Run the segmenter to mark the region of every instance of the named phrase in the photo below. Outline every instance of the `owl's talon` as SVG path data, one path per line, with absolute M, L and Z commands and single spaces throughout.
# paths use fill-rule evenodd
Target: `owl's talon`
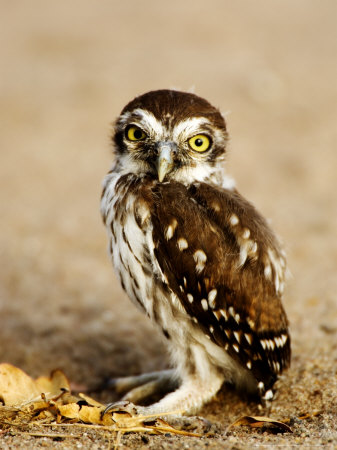
M 123 413 L 124 412 L 128 413 L 132 416 L 138 415 L 137 414 L 137 406 L 132 403 L 128 401 L 118 401 L 120 402 L 116 402 L 108 404 L 102 413 L 102 417 L 103 416 L 108 413 L 119 412 Z
M 138 404 L 150 398 L 158 396 L 162 396 L 178 387 L 178 381 L 174 376 L 173 370 L 164 370 L 162 371 L 152 372 L 139 375 L 116 378 L 109 380 L 108 387 L 116 392 L 116 393 L 121 394 L 125 393 L 121 400 L 123 401 L 127 401 Z

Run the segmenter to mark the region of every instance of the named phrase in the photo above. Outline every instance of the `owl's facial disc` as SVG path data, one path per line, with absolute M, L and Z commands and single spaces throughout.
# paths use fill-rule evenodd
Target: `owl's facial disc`
M 157 100 L 143 103 L 136 100 L 126 107 L 116 122 L 114 139 L 118 163 L 125 171 L 129 170 L 135 173 L 147 175 L 152 177 L 160 182 L 167 181 L 175 181 L 187 183 L 197 180 L 202 181 L 224 170 L 220 164 L 224 159 L 227 136 L 225 123 L 220 113 L 205 101 L 192 95 L 188 95 L 183 102 L 180 94 L 170 91 L 166 99 L 166 91 L 163 91 Z M 180 98 L 175 100 L 175 94 Z
M 163 141 L 158 143 L 158 156 L 156 162 L 156 167 L 159 181 L 162 182 L 167 174 L 170 173 L 174 166 L 174 155 L 177 151 L 177 147 L 175 143 L 171 142 L 167 142 Z

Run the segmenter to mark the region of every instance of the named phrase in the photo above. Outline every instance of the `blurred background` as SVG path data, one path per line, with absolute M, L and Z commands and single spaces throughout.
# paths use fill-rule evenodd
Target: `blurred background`
M 269 219 L 285 243 L 292 275 L 284 300 L 293 335 L 294 367 L 307 357 L 336 358 L 337 306 L 337 159 L 336 148 L 337 62 L 336 1 L 293 0 L 255 1 L 202 0 L 142 1 L 81 0 L 49 2 L 42 0 L 19 1 L 1 2 L 0 126 L 1 130 L 0 199 L 1 228 L 0 239 L 0 360 L 14 363 L 34 376 L 61 366 L 73 381 L 93 385 L 107 376 L 136 373 L 166 367 L 167 362 L 161 337 L 147 320 L 130 303 L 117 283 L 107 255 L 107 242 L 99 211 L 101 181 L 112 162 L 110 143 L 111 124 L 125 104 L 137 95 L 157 88 L 172 88 L 191 91 L 207 99 L 225 114 L 230 134 L 227 169 L 236 179 L 239 190 Z

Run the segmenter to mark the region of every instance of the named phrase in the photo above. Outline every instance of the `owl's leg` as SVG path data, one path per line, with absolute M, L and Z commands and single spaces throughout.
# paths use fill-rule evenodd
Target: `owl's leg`
M 178 387 L 178 381 L 174 374 L 174 370 L 164 370 L 162 371 L 157 371 L 135 376 L 122 377 L 109 380 L 108 387 L 113 389 L 116 392 L 121 394 L 127 392 L 122 398 L 122 401 L 128 401 L 134 403 L 140 403 L 148 398 L 155 396 L 162 396 Z
M 132 409 L 139 414 L 146 415 L 158 414 L 159 415 L 165 416 L 165 413 L 170 413 L 174 412 L 177 415 L 192 413 L 198 410 L 218 392 L 222 385 L 223 381 L 223 377 L 216 374 L 212 374 L 209 379 L 203 379 L 197 375 L 190 376 L 185 379 L 177 390 L 168 394 L 159 401 L 149 406 L 135 406 L 131 404 L 126 404 L 129 402 L 124 402 L 127 410 Z M 114 410 L 118 410 L 120 406 L 123 406 L 123 402 L 113 403 L 107 406 L 105 413 Z
M 223 376 L 218 376 L 215 374 L 208 379 L 204 379 L 197 375 L 193 375 L 185 379 L 177 390 L 168 394 L 159 401 L 158 402 L 146 407 L 140 407 L 139 411 L 143 414 L 161 414 L 167 412 L 171 412 L 175 411 L 179 414 L 189 414 L 194 413 L 200 409 L 203 405 L 214 397 L 221 387 L 223 383 Z
M 194 344 L 190 346 L 185 346 L 179 340 L 176 344 L 172 344 L 171 353 L 174 365 L 176 366 L 175 374 L 177 374 L 181 382 L 178 388 L 174 391 L 167 394 L 157 402 L 147 406 L 136 406 L 136 410 L 139 414 L 146 415 L 158 414 L 165 417 L 165 413 L 192 414 L 197 411 L 207 402 L 211 400 L 220 389 L 227 376 L 224 374 L 227 372 L 220 368 L 221 366 L 215 365 L 213 361 L 210 357 L 205 345 Z M 172 380 L 173 372 L 169 371 L 165 371 L 163 376 L 159 378 L 164 385 L 168 380 Z M 145 380 L 151 383 L 153 374 L 137 377 L 137 380 Z M 106 412 L 115 409 L 115 404 L 111 404 L 106 407 Z M 133 402 L 132 394 L 125 399 Z M 135 401 L 139 399 L 137 391 L 136 390 Z M 132 376 L 131 381 L 135 381 Z

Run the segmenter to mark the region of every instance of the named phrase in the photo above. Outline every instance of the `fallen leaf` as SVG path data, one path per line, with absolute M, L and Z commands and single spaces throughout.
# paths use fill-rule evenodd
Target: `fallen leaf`
M 57 409 L 61 415 L 62 416 L 69 419 L 75 419 L 79 420 L 79 416 L 80 406 L 76 403 L 69 403 L 71 404 L 62 405 L 58 405 Z
M 83 393 L 79 393 L 78 396 L 82 399 L 88 403 L 88 405 L 93 406 L 101 407 L 105 408 L 106 406 L 92 398 L 87 395 Z
M 104 410 L 104 406 L 101 407 L 93 406 L 80 405 L 76 403 L 71 403 L 66 405 L 59 405 L 57 406 L 59 414 L 65 418 L 70 419 L 75 419 L 82 422 L 90 424 L 103 425 L 109 426 L 115 423 L 110 415 L 106 415 L 102 420 L 102 413 Z
M 25 404 L 21 409 L 24 411 L 27 410 L 31 412 L 36 412 L 44 410 L 49 408 L 50 407 L 50 403 L 43 400 L 39 400 L 41 401 L 36 401 Z
M 120 411 L 114 411 L 112 414 L 112 419 L 116 425 L 117 424 L 119 428 L 127 428 L 131 427 L 132 428 L 142 426 L 144 425 L 144 421 L 146 416 L 137 415 L 133 415 L 128 412 Z
M 79 412 L 79 416 L 80 420 L 86 423 L 97 424 L 102 424 L 101 414 L 102 414 L 103 409 L 101 408 L 90 406 L 82 406 Z M 113 421 L 110 421 L 110 423 L 105 425 L 111 425 Z
M 86 427 L 120 433 L 131 432 L 145 432 L 153 434 L 161 434 L 168 433 L 200 437 L 199 434 L 191 433 L 176 429 L 155 415 L 142 416 L 137 414 L 135 410 L 127 411 L 121 406 L 116 405 L 116 409 L 105 414 L 106 406 L 84 394 L 72 394 L 70 388 L 70 382 L 61 370 L 54 370 L 49 377 L 40 377 L 34 380 L 21 370 L 9 364 L 0 364 L 0 399 L 6 405 L 0 405 L 0 419 L 5 419 L 7 427 L 12 425 L 20 433 L 18 429 L 21 425 L 25 426 L 29 423 L 39 424 L 45 426 L 63 426 Z M 168 413 L 162 412 L 164 416 L 178 413 L 173 411 Z M 44 435 L 37 432 L 36 436 Z
M 45 394 L 49 396 L 54 396 L 65 390 L 70 392 L 70 385 L 68 380 L 64 373 L 58 369 L 53 371 L 49 377 L 43 376 L 36 379 L 35 383 L 40 392 Z
M 10 364 L 2 363 L 0 366 L 0 398 L 6 406 L 11 406 L 20 405 L 26 402 L 28 402 L 39 396 L 41 392 L 32 378 L 20 369 Z
M 43 376 L 34 380 L 23 371 L 20 369 L 10 364 L 4 363 L 0 365 L 0 397 L 6 406 L 22 405 L 26 403 L 29 403 L 35 399 L 40 400 L 42 396 L 44 401 L 53 397 L 64 394 L 64 392 L 70 390 L 69 381 L 61 370 L 54 370 L 49 377 Z
M 240 418 L 239 418 L 228 427 L 227 430 L 232 427 L 239 426 L 243 425 L 253 427 L 262 427 L 268 425 L 268 424 L 274 427 L 278 428 L 282 431 L 287 432 L 291 432 L 292 434 L 292 431 L 290 427 L 284 423 L 268 417 L 262 416 L 244 416 Z
M 92 424 L 103 425 L 109 426 L 114 424 L 114 423 L 111 417 L 103 417 L 102 419 L 102 412 L 104 411 L 104 407 L 88 406 L 82 406 L 79 412 L 79 416 L 80 420 L 86 423 Z

